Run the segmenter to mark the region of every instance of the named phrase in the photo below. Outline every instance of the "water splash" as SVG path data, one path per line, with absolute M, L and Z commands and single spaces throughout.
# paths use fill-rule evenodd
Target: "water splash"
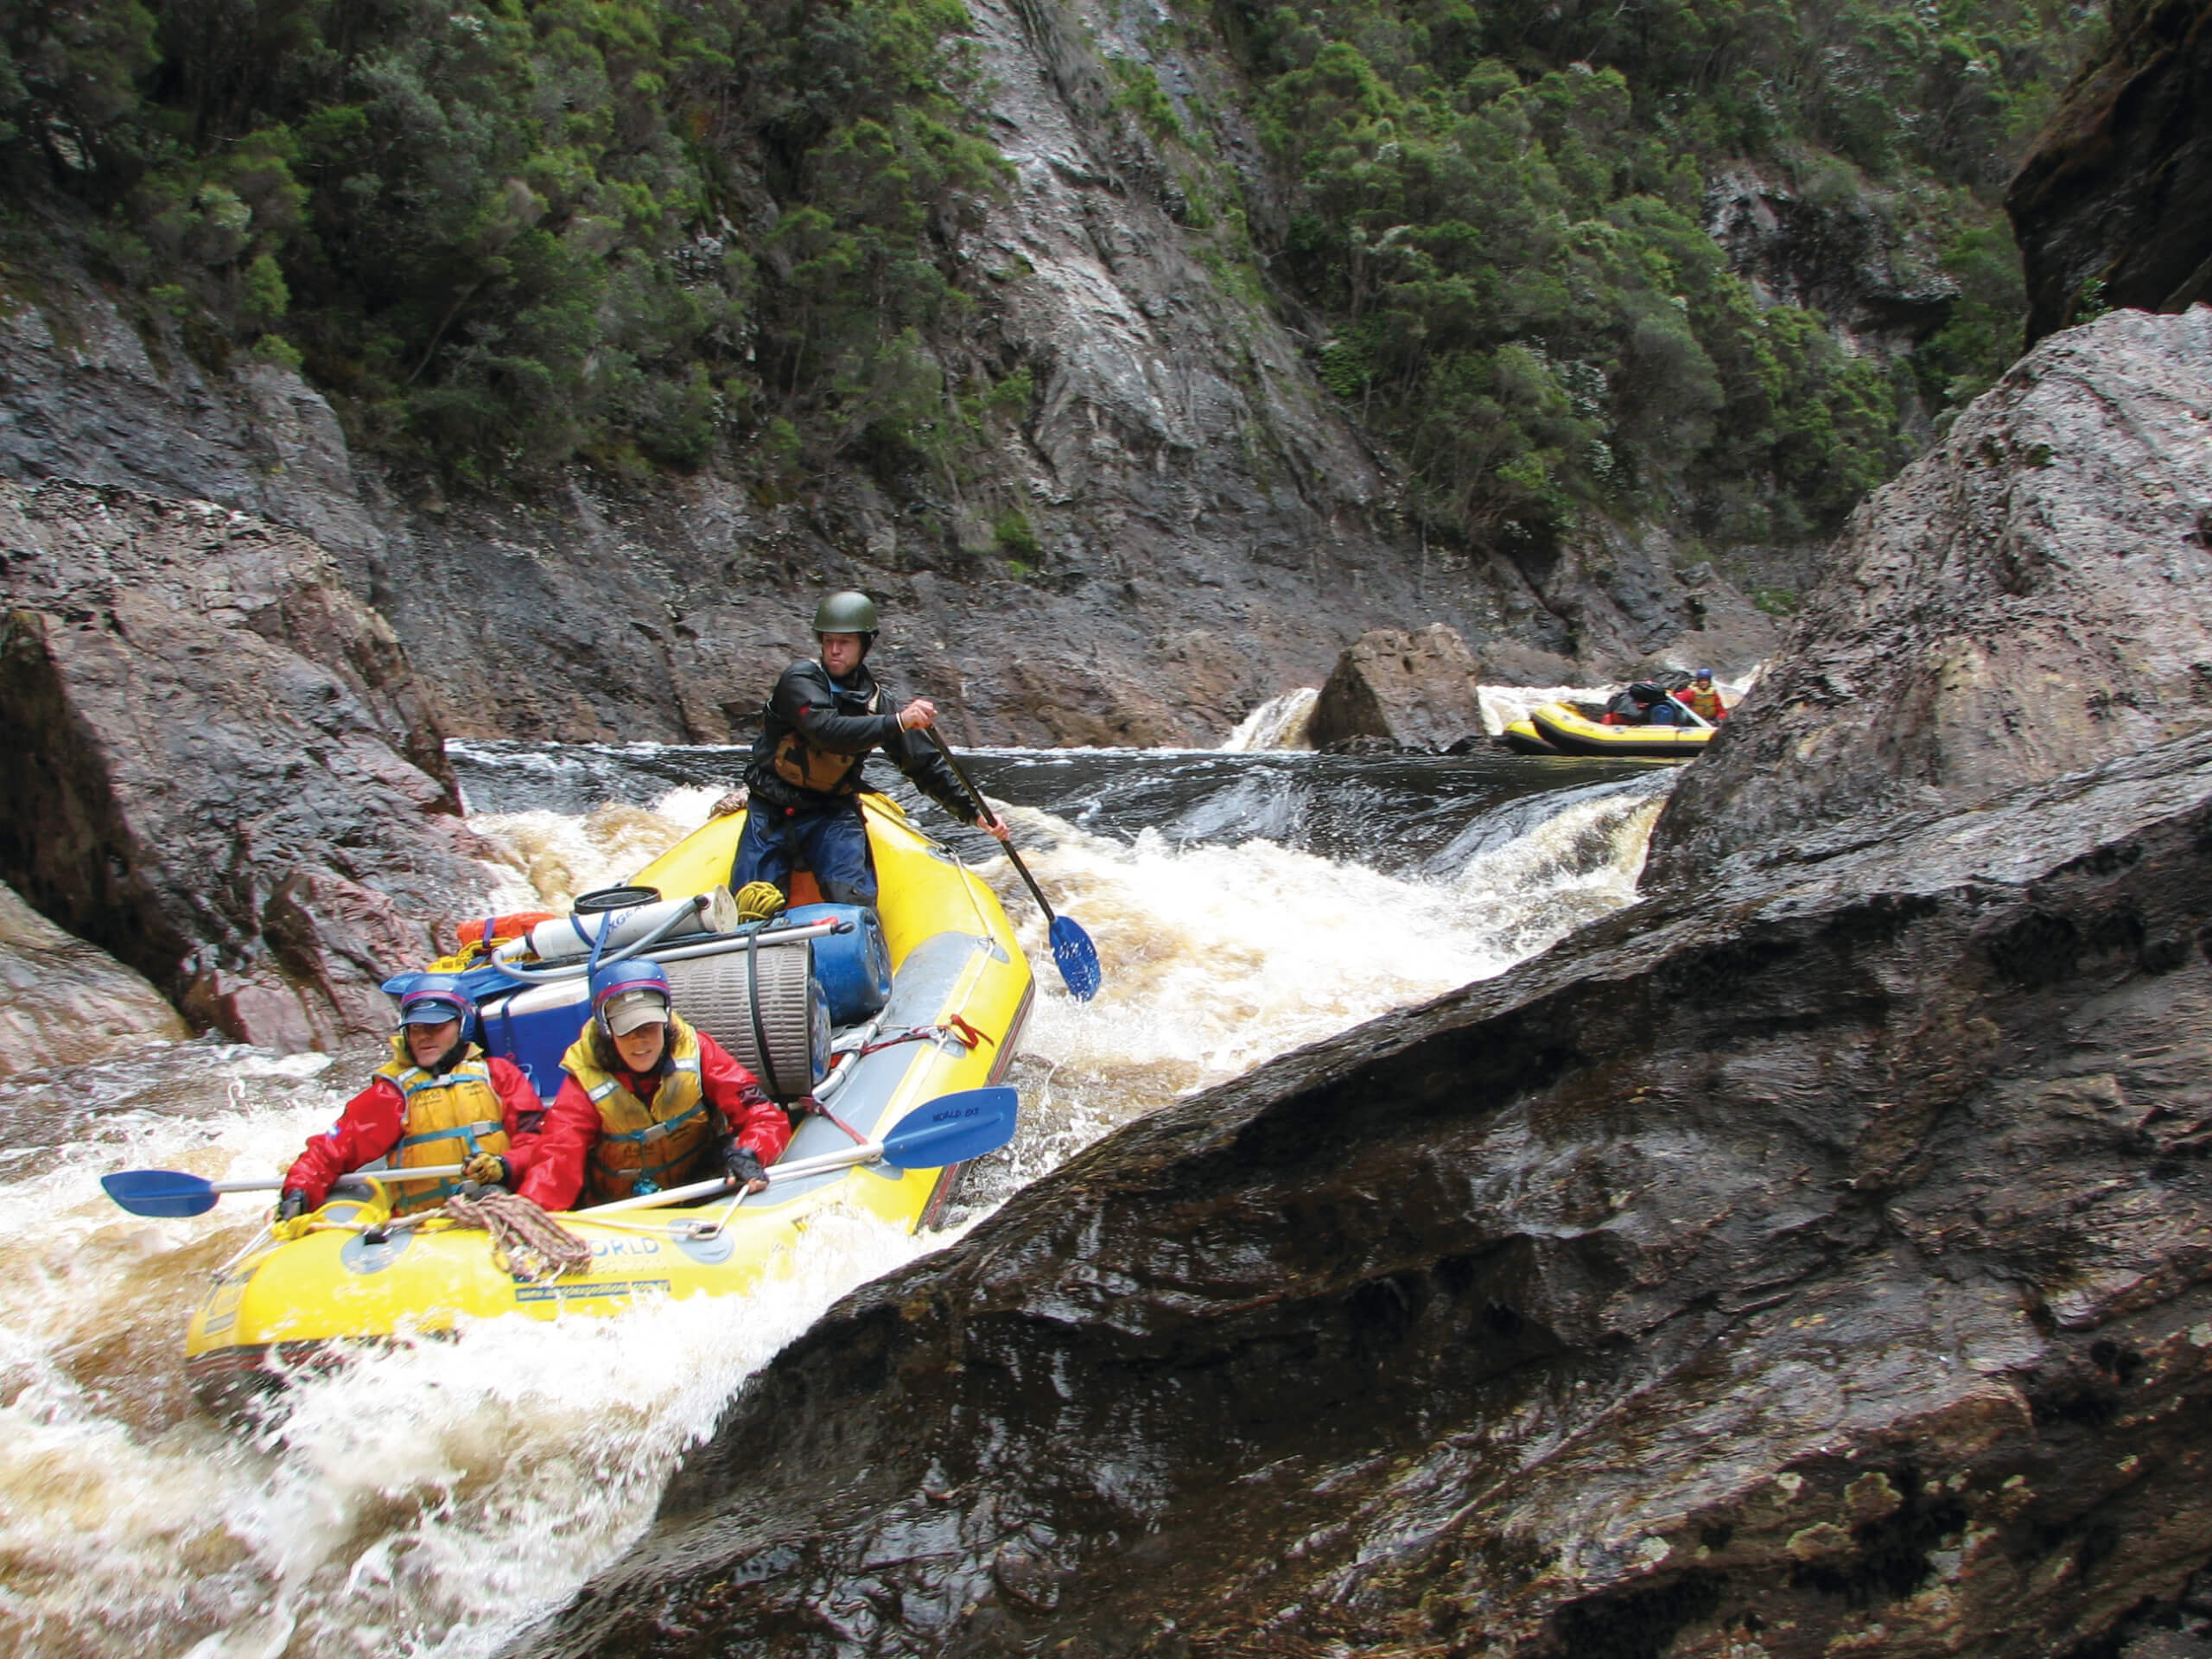
M 1392 875 L 1253 838 L 1234 845 L 1174 845 L 1149 831 L 1130 844 L 1084 834 L 1045 815 L 1012 809 L 1018 833 L 1046 839 L 1023 855 L 1061 913 L 1077 918 L 1095 942 L 1106 972 L 1096 998 L 1078 1003 L 1053 978 L 1044 920 L 1011 871 L 995 861 L 978 868 L 1001 899 L 1039 974 L 1039 995 L 1012 1080 L 1024 1090 L 1024 1129 L 1014 1147 L 971 1176 L 970 1199 L 995 1203 L 1109 1131 L 1171 1101 L 1238 1076 L 1271 1057 L 1502 971 L 1633 898 L 1653 823 L 1678 773 L 1655 770 L 1637 779 L 1519 801 L 1478 819 L 1426 875 Z
M 713 804 L 726 791 L 719 785 L 686 785 L 665 791 L 648 808 L 611 801 L 582 816 L 539 810 L 491 814 L 470 819 L 469 826 L 507 855 L 512 862 L 489 864 L 498 883 L 492 900 L 498 910 L 548 909 L 568 914 L 577 893 L 620 884 L 709 820 Z
M 296 1378 L 252 1433 L 233 1433 L 194 1408 L 178 1353 L 184 1313 L 211 1268 L 257 1232 L 266 1205 L 240 1195 L 202 1217 L 150 1224 L 118 1211 L 97 1188 L 97 1173 L 123 1166 L 176 1166 L 216 1179 L 252 1179 L 283 1166 L 374 1057 L 289 1069 L 249 1050 L 189 1044 L 138 1061 L 138 1083 L 168 1089 L 165 1105 L 124 1111 L 78 1141 L 38 1147 L 40 1173 L 1 1188 L 0 1351 L 0 1650 L 91 1659 L 138 1659 L 148 1652 L 221 1659 L 391 1651 L 467 1659 L 495 1651 L 526 1622 L 557 1606 L 643 1529 L 677 1459 L 707 1434 L 738 1384 L 849 1289 L 948 1242 L 913 1237 L 872 1217 L 828 1211 L 812 1224 L 791 1278 L 766 1284 L 739 1306 L 710 1299 L 648 1301 L 615 1318 L 478 1320 L 451 1337 L 362 1353 L 343 1370 Z
M 1300 688 L 1266 702 L 1249 714 L 1220 747 L 1222 752 L 1247 753 L 1251 752 L 1302 750 L 1313 747 L 1309 734 L 1310 721 L 1319 694 L 1318 688 Z

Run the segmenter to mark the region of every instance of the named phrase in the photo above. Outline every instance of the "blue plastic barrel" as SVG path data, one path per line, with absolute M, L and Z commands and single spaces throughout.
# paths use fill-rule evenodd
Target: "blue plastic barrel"
M 871 906 L 821 904 L 795 907 L 785 913 L 792 925 L 834 920 L 851 923 L 849 928 L 817 938 L 812 941 L 814 973 L 826 993 L 832 1023 L 838 1028 L 861 1023 L 882 1009 L 893 987 L 890 959 L 880 918 Z

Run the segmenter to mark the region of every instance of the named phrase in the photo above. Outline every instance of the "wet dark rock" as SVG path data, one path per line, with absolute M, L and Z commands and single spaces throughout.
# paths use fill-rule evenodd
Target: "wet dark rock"
M 1833 201 L 1756 168 L 1741 164 L 1716 174 L 1707 184 L 1703 226 L 1728 255 L 1730 268 L 1751 283 L 1763 304 L 1787 304 L 1820 312 L 1861 345 L 1899 353 L 1910 351 L 1942 327 L 1957 296 L 1957 286 L 1936 264 L 1934 250 L 1898 245 L 1895 232 L 1863 193 L 1854 186 Z
M 1344 652 L 1317 697 L 1307 727 L 1313 747 L 1344 753 L 1340 746 L 1354 739 L 1382 739 L 1396 748 L 1437 751 L 1483 728 L 1477 691 L 1484 676 L 1460 634 L 1446 624 L 1435 623 L 1417 631 L 1376 630 L 1363 634 Z
M 1025 1191 L 958 1245 L 850 1297 L 763 1372 L 671 1486 L 653 1532 L 526 1649 L 562 1654 L 1451 1651 L 1555 1655 L 2075 1651 L 2212 1562 L 2212 1106 L 2202 1083 L 2212 1061 L 2212 760 L 2184 738 L 1958 812 L 1834 826 L 1769 866 L 1732 865 L 1712 887 L 1622 912 L 1511 973 L 1291 1055 L 1123 1131 Z
M 0 874 L 47 916 L 145 975 L 198 1023 L 276 1048 L 323 1046 L 389 1024 L 378 979 L 435 952 L 434 929 L 480 906 L 490 884 L 480 843 L 460 824 L 457 788 L 403 652 L 387 626 L 346 592 L 327 555 L 302 535 L 210 504 L 157 499 L 130 491 L 53 483 L 31 491 L 0 483 L 0 598 L 7 605 L 0 644 Z
M 1800 833 L 1857 813 L 1958 808 L 2212 724 L 2212 474 L 2205 449 L 2212 406 L 2212 308 L 2173 317 L 2118 312 L 2044 341 L 1958 421 L 1948 438 L 1859 509 L 1835 550 L 1832 576 L 1807 604 L 1779 660 L 1683 780 L 1656 830 L 1645 883 L 1688 883 L 1711 861 L 1741 850 L 1784 853 Z
M 2030 302 L 2026 338 L 2030 343 L 2108 306 L 2173 312 L 2212 296 L 2212 5 L 2202 0 L 2139 0 L 2113 7 L 2111 43 L 2103 60 L 2081 76 L 2008 190 L 2006 203 L 2022 251 Z
M 24 903 L 13 889 L 0 883 L 0 1078 L 25 1069 L 79 1065 L 149 1042 L 180 1039 L 190 1035 L 184 1023 L 148 981 L 97 949 L 62 931 Z
M 1391 738 L 1369 734 L 1363 734 L 1331 741 L 1325 744 L 1313 746 L 1320 752 L 1335 755 L 1376 756 L 1428 753 L 1426 747 L 1402 744 Z

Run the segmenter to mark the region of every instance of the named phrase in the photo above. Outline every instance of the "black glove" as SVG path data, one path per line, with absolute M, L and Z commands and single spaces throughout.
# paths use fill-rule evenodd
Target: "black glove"
M 301 1189 L 286 1189 L 282 1193 L 277 1209 L 277 1220 L 290 1221 L 297 1218 L 308 1209 L 307 1194 Z
M 765 1179 L 765 1168 L 756 1154 L 748 1148 L 733 1145 L 723 1153 L 726 1172 L 732 1181 L 741 1186 Z

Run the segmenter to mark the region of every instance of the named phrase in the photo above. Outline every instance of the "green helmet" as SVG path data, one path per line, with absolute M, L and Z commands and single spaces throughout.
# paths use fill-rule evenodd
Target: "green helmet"
M 814 633 L 850 632 L 871 638 L 880 628 L 876 607 L 866 594 L 849 590 L 830 594 L 821 601 L 815 613 L 812 626 Z

